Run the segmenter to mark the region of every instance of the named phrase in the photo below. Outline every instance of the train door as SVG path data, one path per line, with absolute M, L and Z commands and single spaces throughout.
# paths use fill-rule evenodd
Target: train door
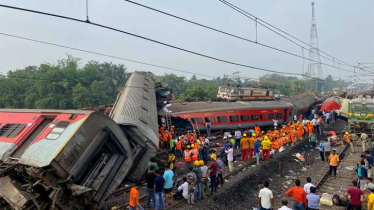
M 287 113 L 291 111 L 287 109 L 284 109 L 283 120 L 285 124 L 287 121 L 288 116 L 290 115 Z

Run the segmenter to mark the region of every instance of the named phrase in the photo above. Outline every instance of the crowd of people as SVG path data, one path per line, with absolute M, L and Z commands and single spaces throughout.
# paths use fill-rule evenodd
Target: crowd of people
M 274 128 L 267 131 L 262 130 L 259 126 L 242 130 L 239 127 L 234 133 L 223 137 L 223 143 L 222 147 L 215 147 L 210 142 L 206 135 L 200 135 L 194 130 L 187 131 L 186 135 L 177 136 L 174 131 L 174 126 L 171 126 L 168 131 L 163 123 L 159 128 L 160 150 L 168 150 L 168 156 L 166 162 L 165 170 L 159 169 L 154 158 L 151 159 L 148 165 L 148 172 L 145 177 L 147 182 L 147 202 L 146 207 L 151 208 L 151 200 L 153 200 L 153 205 L 156 210 L 161 206 L 161 209 L 173 204 L 173 197 L 185 199 L 188 203 L 193 204 L 204 198 L 213 194 L 219 186 L 224 184 L 223 177 L 224 169 L 227 168 L 231 173 L 234 169 L 235 153 L 241 153 L 241 161 L 246 162 L 255 157 L 257 165 L 268 160 L 274 152 L 291 143 L 291 147 L 295 145 L 296 141 L 301 140 L 304 136 L 308 136 L 312 148 L 317 147 L 320 152 L 322 161 L 328 161 L 330 168 L 330 174 L 334 173 L 336 177 L 336 167 L 340 159 L 333 148 L 338 143 L 336 134 L 333 132 L 323 133 L 324 124 L 329 123 L 334 119 L 334 112 L 320 115 L 313 113 L 307 118 L 294 116 L 295 120 L 289 122 L 285 125 L 278 127 L 278 122 L 274 121 Z M 259 204 L 262 209 L 270 209 L 273 205 L 272 200 L 264 201 L 264 199 L 272 198 L 268 189 L 269 183 L 265 182 L 264 188 L 259 195 Z M 184 172 L 181 180 L 177 179 L 175 163 L 177 159 L 184 161 Z M 301 202 L 299 195 L 302 191 L 298 188 L 300 185 L 300 181 L 296 181 L 296 186 L 286 194 L 295 198 Z M 305 199 L 316 199 L 315 190 L 309 181 L 310 187 L 307 191 L 301 187 L 305 192 Z M 317 146 L 317 132 L 321 135 L 326 134 L 330 137 L 322 141 L 322 138 Z M 351 135 L 346 133 L 344 136 L 346 143 L 351 144 Z M 130 207 L 137 202 L 132 202 L 130 197 Z M 304 204 L 309 205 L 309 203 L 302 200 Z M 281 203 L 286 205 L 286 200 Z M 352 153 L 355 149 L 352 145 Z M 295 208 L 301 208 L 301 204 L 297 204 L 300 206 Z M 365 175 L 364 169 L 361 173 Z

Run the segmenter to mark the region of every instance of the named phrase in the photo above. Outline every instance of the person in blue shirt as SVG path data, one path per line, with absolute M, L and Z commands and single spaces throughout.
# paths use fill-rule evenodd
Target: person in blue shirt
M 256 157 L 257 165 L 261 164 L 259 163 L 260 153 L 260 139 L 257 139 L 254 145 L 254 151 L 256 155 Z
M 170 169 L 169 165 L 165 165 L 165 172 L 163 178 L 164 176 L 165 182 L 164 191 L 165 197 L 165 201 L 166 205 L 172 205 L 173 203 L 172 189 L 173 185 L 173 178 L 174 174 L 172 170 Z M 168 203 L 168 199 L 170 198 L 170 203 Z
M 163 196 L 162 191 L 165 184 L 165 180 L 163 176 L 163 171 L 156 170 L 156 173 L 157 177 L 154 181 L 154 191 L 155 207 L 154 205 L 155 210 L 158 210 L 159 208 L 159 204 L 161 201 L 161 208 L 164 209 L 165 209 L 165 205 Z
M 322 161 L 324 161 L 324 157 L 323 144 L 324 144 L 322 139 L 321 141 L 320 139 L 319 146 L 319 150 L 320 156 Z
M 358 166 L 356 170 L 359 181 L 359 185 L 361 190 L 363 189 L 366 183 L 365 179 L 369 176 L 367 176 L 367 171 L 365 167 L 365 163 L 362 159 L 359 166 L 359 163 Z

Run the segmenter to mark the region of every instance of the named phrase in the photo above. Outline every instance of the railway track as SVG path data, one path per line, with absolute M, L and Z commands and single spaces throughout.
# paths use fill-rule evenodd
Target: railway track
M 234 166 L 234 171 L 230 173 L 226 173 L 223 178 L 224 180 L 229 179 L 244 171 L 251 173 L 251 170 L 256 170 L 257 167 L 252 166 L 256 163 L 256 159 L 252 159 L 247 163 L 242 163 L 241 161 L 235 161 L 238 162 Z M 166 209 L 177 209 L 183 205 L 187 202 L 183 199 L 177 199 L 179 200 L 174 199 L 174 204 L 167 207 Z M 144 207 L 145 207 L 146 195 L 144 194 L 139 197 L 139 203 Z M 116 207 L 119 209 L 127 209 L 128 205 L 127 201 L 126 199 L 126 203 Z M 239 153 L 234 155 L 237 160 L 239 159 L 240 160 L 241 158 L 241 153 Z M 291 146 L 289 149 L 293 149 Z M 298 143 L 296 144 L 300 143 L 302 142 L 296 142 Z
M 337 171 L 337 177 L 330 177 L 327 171 L 322 177 L 316 185 L 317 190 L 319 194 L 327 193 L 331 195 L 337 194 L 340 195 L 344 194 L 348 188 L 352 187 L 352 181 L 357 179 L 357 175 L 355 170 L 360 159 L 360 156 L 362 153 L 361 147 L 355 147 L 356 154 L 355 152 L 350 154 L 346 151 L 349 150 L 349 145 L 346 145 L 343 151 L 339 155 L 340 161 Z M 333 209 L 345 209 L 345 206 L 333 206 Z M 320 206 L 320 209 L 327 209 L 331 210 L 331 207 L 325 206 Z
M 233 176 L 243 170 L 243 169 L 256 162 L 255 160 L 252 160 L 245 164 L 241 164 L 241 166 L 237 167 L 235 167 L 236 170 L 228 174 L 223 177 L 225 179 L 229 177 Z M 129 192 L 130 190 L 134 185 L 132 185 L 130 186 L 116 190 L 112 195 L 117 196 L 119 196 Z M 125 204 L 118 206 L 117 207 L 118 210 L 122 209 L 127 209 L 127 208 L 129 204 L 127 201 Z M 148 196 L 144 195 L 141 195 L 139 198 L 139 202 L 141 203 L 145 203 L 146 197 Z M 185 200 L 179 200 L 167 208 L 171 208 L 178 207 L 178 203 L 183 201 Z M 236 159 L 239 158 L 240 160 L 241 156 L 241 153 L 237 153 L 239 154 L 234 155 Z M 182 202 L 181 204 L 183 204 Z M 142 205 L 144 206 L 146 205 Z

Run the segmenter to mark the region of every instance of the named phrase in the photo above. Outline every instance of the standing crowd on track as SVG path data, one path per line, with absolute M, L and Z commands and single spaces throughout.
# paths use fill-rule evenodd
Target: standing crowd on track
M 294 121 L 288 122 L 284 125 L 278 125 L 278 121 L 274 119 L 274 127 L 266 131 L 262 130 L 257 124 L 254 128 L 242 129 L 238 128 L 234 133 L 223 137 L 223 145 L 212 144 L 206 135 L 200 135 L 194 130 L 187 131 L 186 135 L 177 136 L 174 130 L 174 126 L 166 127 L 163 123 L 159 128 L 159 151 L 169 151 L 163 167 L 158 167 L 155 158 L 151 158 L 145 178 L 147 183 L 147 197 L 146 208 L 163 209 L 174 204 L 173 198 L 180 198 L 186 200 L 190 205 L 215 193 L 218 187 L 224 184 L 223 174 L 226 167 L 229 172 L 233 172 L 235 159 L 234 153 L 241 154 L 241 161 L 245 163 L 254 158 L 258 166 L 263 162 L 267 162 L 276 151 L 282 152 L 287 145 L 295 146 L 296 142 L 308 135 L 311 147 L 319 149 L 321 160 L 328 162 L 331 176 L 333 171 L 335 176 L 339 158 L 334 147 L 342 142 L 334 131 L 324 132 L 324 125 L 337 120 L 335 112 L 318 114 L 313 111 L 309 117 L 294 116 Z M 316 194 L 316 189 L 309 177 L 303 189 L 300 187 L 301 183 L 298 179 L 295 183 L 295 187 L 285 193 L 294 198 L 294 209 L 302 209 L 306 207 L 313 209 L 319 209 L 320 196 Z M 367 174 L 373 163 L 371 156 L 374 152 L 374 142 L 370 147 L 363 145 L 363 149 L 368 148 L 373 149 L 366 152 L 357 171 L 359 184 L 364 183 L 359 180 L 371 180 Z M 258 208 L 263 209 L 274 209 L 274 204 L 272 192 L 269 188 L 270 182 L 265 182 L 258 196 Z M 137 200 L 138 193 L 134 193 L 139 188 L 136 186 L 132 189 L 133 195 L 130 199 L 130 208 L 142 209 Z M 355 152 L 351 138 L 358 139 L 345 132 L 344 141 L 351 145 L 351 151 Z M 282 210 L 287 208 L 288 200 L 282 200 Z M 301 161 L 305 161 L 303 156 L 298 153 L 294 155 Z M 317 133 L 321 136 L 327 136 L 329 138 L 317 140 Z M 368 140 L 367 134 L 361 133 L 361 139 Z M 372 187 L 371 183 L 364 188 L 369 192 Z

